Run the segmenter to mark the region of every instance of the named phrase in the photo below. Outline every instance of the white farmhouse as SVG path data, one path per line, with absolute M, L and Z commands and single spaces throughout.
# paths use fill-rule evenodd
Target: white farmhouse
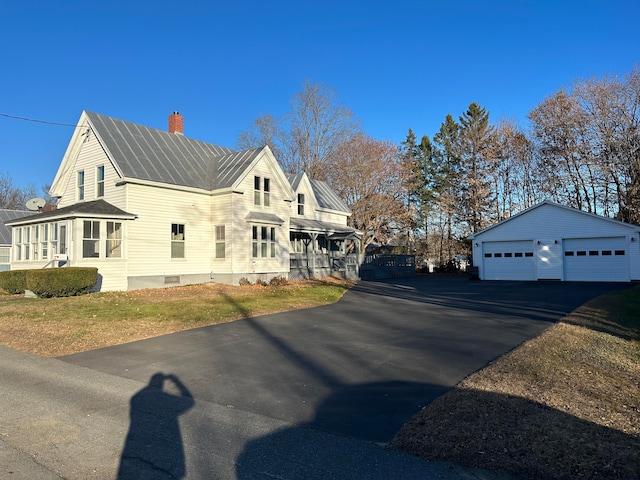
M 27 216 L 7 223 L 12 226 L 12 269 L 25 269 L 67 265 L 98 267 L 100 290 L 125 290 L 209 282 L 236 284 L 244 278 L 252 282 L 269 280 L 275 277 L 296 278 L 335 275 L 357 278 L 358 255 L 351 255 L 350 242 L 357 247 L 360 233 L 346 225 L 351 211 L 325 183 L 309 179 L 306 175 L 286 176 L 268 146 L 239 152 L 183 136 L 183 117 L 176 112 L 169 116 L 169 130 L 162 131 L 102 115 L 84 111 L 81 116 L 51 187 L 50 195 L 59 198 L 58 210 Z
M 473 265 L 478 268 L 479 278 L 485 280 L 552 280 L 575 281 L 615 281 L 626 282 L 640 279 L 640 226 L 633 225 L 561 205 L 548 201 L 544 201 L 509 218 L 468 237 L 472 241 Z

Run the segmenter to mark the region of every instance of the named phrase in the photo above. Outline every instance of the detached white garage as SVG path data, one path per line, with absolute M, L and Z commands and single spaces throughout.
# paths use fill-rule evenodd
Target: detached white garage
M 623 282 L 640 279 L 640 227 L 568 207 L 545 201 L 468 237 L 472 241 L 473 265 L 478 267 L 479 278 L 485 280 L 519 280 L 618 281 Z

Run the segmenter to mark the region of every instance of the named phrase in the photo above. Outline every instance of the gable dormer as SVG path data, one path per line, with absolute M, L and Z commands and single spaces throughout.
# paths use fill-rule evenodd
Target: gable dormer
M 317 211 L 319 207 L 311 182 L 306 173 L 290 175 L 288 177 L 292 187 L 294 194 L 292 209 L 292 215 L 300 217 L 315 218 L 317 217 Z

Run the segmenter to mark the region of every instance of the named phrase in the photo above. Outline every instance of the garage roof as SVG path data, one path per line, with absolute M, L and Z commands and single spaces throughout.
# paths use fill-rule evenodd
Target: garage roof
M 545 200 L 510 217 L 473 234 L 468 236 L 467 239 L 472 240 L 479 236 L 516 218 L 543 206 L 548 205 L 552 206 L 572 212 L 581 214 L 598 220 L 610 222 L 615 225 L 627 227 L 631 229 L 635 232 L 640 232 L 640 226 L 634 225 L 599 215 L 563 205 L 547 200 Z

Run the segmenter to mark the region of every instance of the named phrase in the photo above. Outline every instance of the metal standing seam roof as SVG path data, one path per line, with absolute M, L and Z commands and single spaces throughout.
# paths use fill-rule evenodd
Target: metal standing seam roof
M 298 189 L 300 183 L 304 175 L 305 174 L 286 174 L 287 178 L 294 192 Z
M 347 213 L 352 213 L 349 208 L 327 184 L 323 181 L 309 179 L 313 193 L 319 206 L 323 208 L 339 211 Z M 287 174 L 287 178 L 294 191 L 297 191 L 304 176 L 304 174 Z
M 352 212 L 347 205 L 340 198 L 325 182 L 317 180 L 310 180 L 311 185 L 315 196 L 319 206 L 323 208 L 350 213 Z
M 29 216 L 34 214 L 34 211 L 18 210 L 0 209 L 0 245 L 10 245 L 12 241 L 11 236 L 11 229 L 5 225 L 5 222 L 10 222 L 8 221 L 19 219 L 23 217 Z
M 192 139 L 179 134 L 155 129 L 91 112 L 85 112 L 102 144 L 125 177 L 130 178 L 211 190 L 230 187 L 263 149 L 261 148 L 238 152 L 231 149 Z
M 303 231 L 314 231 L 328 233 L 338 233 L 359 234 L 359 231 L 351 227 L 344 225 L 318 220 L 293 217 L 290 220 L 290 229 L 297 229 Z

